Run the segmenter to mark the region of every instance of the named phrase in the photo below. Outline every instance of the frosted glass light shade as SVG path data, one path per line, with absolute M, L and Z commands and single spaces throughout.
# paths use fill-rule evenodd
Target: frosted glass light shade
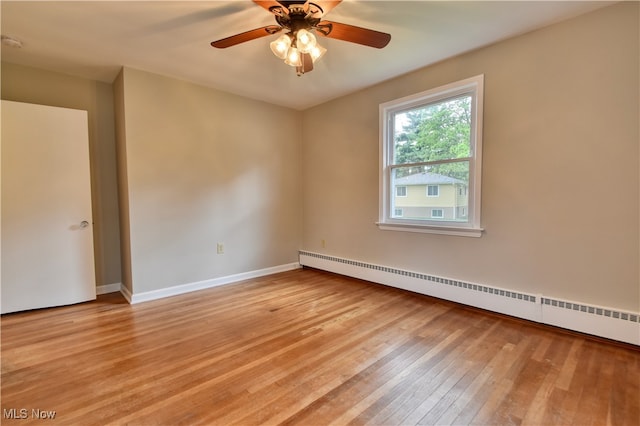
M 270 47 L 275 56 L 281 59 L 287 59 L 287 53 L 291 45 L 291 39 L 288 34 L 284 34 L 274 41 L 270 43 Z
M 288 65 L 296 67 L 302 65 L 301 55 L 297 48 L 293 47 L 290 47 L 287 52 L 285 63 Z
M 327 49 L 318 44 L 316 44 L 309 52 L 312 58 L 313 62 L 314 62 L 320 58 L 326 53 Z
M 296 34 L 297 41 L 296 42 L 296 46 L 301 53 L 309 53 L 316 45 L 316 39 L 314 35 L 310 32 L 304 29 L 299 29 Z

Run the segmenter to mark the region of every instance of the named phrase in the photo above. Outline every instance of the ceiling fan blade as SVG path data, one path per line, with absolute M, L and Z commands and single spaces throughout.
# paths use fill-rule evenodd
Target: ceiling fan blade
M 329 38 L 337 39 L 377 48 L 383 48 L 388 44 L 391 38 L 390 34 L 346 24 L 339 23 L 331 21 L 322 21 L 315 26 L 316 33 Z
M 288 7 L 287 2 L 282 2 L 274 0 L 253 0 L 253 2 L 262 7 L 268 11 L 277 15 L 284 15 L 288 14 Z
M 335 7 L 343 1 L 341 0 L 310 0 L 310 3 L 312 3 L 318 6 L 322 9 L 322 13 L 318 18 L 325 15 Z
M 211 46 L 218 48 L 225 48 L 237 45 L 238 44 L 274 34 L 282 30 L 282 27 L 270 25 L 245 32 L 215 41 L 211 42 Z

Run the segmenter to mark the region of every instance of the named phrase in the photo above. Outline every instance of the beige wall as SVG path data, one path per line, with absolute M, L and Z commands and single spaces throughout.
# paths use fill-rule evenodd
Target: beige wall
M 3 62 L 1 70 L 1 98 L 7 100 L 70 108 L 88 111 L 91 176 L 96 276 L 97 285 L 120 283 L 120 270 L 119 235 L 115 148 L 113 102 L 111 85 L 61 74 Z
M 126 154 L 126 125 L 124 105 L 124 88 L 123 69 L 113 82 L 116 146 L 117 172 L 119 209 L 118 214 L 120 227 L 121 257 L 121 265 L 122 284 L 128 290 L 129 294 L 133 294 L 131 269 L 130 231 L 129 214 L 129 203 L 127 185 L 128 180 Z
M 128 246 L 123 253 L 130 249 L 131 289 L 134 294 L 296 262 L 301 234 L 301 196 L 300 167 L 301 113 L 146 72 L 125 68 L 116 83 L 117 103 L 126 125 L 118 124 L 119 150 L 119 158 L 126 161 L 126 175 L 121 179 L 126 185 L 127 206 L 123 204 L 129 230 Z M 224 243 L 225 254 L 216 254 L 217 243 Z
M 463 55 L 305 111 L 303 155 L 303 246 L 306 250 L 516 290 L 636 311 L 640 308 L 639 262 L 639 58 L 638 3 L 622 3 Z M 460 237 L 379 230 L 375 224 L 378 218 L 378 104 L 479 74 L 485 74 L 482 226 L 487 230 L 481 238 Z M 599 202 L 597 206 L 590 205 L 595 194 Z

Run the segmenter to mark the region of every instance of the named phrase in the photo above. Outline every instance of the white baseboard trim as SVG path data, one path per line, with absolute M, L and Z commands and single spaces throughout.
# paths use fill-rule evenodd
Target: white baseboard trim
M 111 284 L 101 285 L 96 287 L 96 294 L 99 295 L 117 292 L 121 291 L 122 284 L 120 283 L 113 283 Z
M 130 305 L 132 302 L 132 294 L 128 288 L 124 285 L 122 285 L 120 291 L 121 293 L 125 298 Z
M 640 313 L 621 310 L 546 297 L 542 295 L 522 292 L 446 278 L 363 262 L 305 251 L 299 251 L 300 265 L 307 266 L 390 286 L 524 319 L 636 345 L 640 345 Z
M 299 262 L 291 263 L 248 272 L 191 283 L 183 284 L 156 290 L 138 293 L 132 293 L 123 285 L 120 291 L 130 304 L 134 304 L 178 295 L 195 291 L 233 283 L 245 280 L 301 268 Z

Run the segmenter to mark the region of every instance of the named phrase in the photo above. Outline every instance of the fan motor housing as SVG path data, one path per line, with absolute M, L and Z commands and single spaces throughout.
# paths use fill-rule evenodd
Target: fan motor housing
M 288 6 L 288 13 L 284 11 L 282 7 L 278 6 L 271 7 L 270 10 L 275 16 L 276 22 L 281 26 L 295 32 L 301 29 L 305 29 L 307 30 L 315 28 L 320 21 L 320 19 L 313 16 L 316 15 L 322 15 L 323 9 L 314 3 L 308 3 L 306 8 L 304 3 L 295 3 Z

